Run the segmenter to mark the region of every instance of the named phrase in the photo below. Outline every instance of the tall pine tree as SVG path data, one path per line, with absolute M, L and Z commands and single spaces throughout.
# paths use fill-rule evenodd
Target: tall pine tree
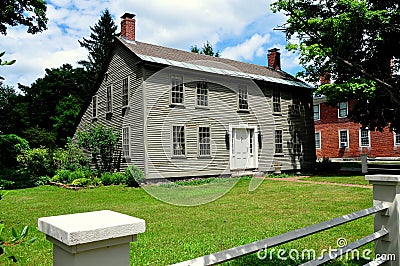
M 98 22 L 94 27 L 90 27 L 91 33 L 89 38 L 83 38 L 83 40 L 79 42 L 81 46 L 85 48 L 89 51 L 88 60 L 84 60 L 79 62 L 89 72 L 91 77 L 92 77 L 91 84 L 94 85 L 100 73 L 101 69 L 107 58 L 108 53 L 111 49 L 111 48 L 117 28 L 108 9 L 105 9 L 102 14 Z

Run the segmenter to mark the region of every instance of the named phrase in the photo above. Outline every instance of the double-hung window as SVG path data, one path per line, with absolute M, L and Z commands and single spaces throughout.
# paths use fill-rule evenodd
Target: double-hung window
M 238 96 L 238 109 L 241 110 L 245 110 L 247 111 L 249 107 L 248 104 L 248 91 L 247 86 L 243 85 L 239 85 Z
M 196 89 L 197 98 L 196 105 L 198 106 L 202 106 L 207 107 L 208 105 L 208 87 L 206 82 L 197 82 Z
M 198 141 L 199 147 L 198 146 L 199 151 L 199 155 L 200 157 L 205 156 L 210 156 L 211 154 L 211 140 L 210 127 L 199 127 L 198 130 L 198 137 L 199 143 Z
M 92 118 L 97 118 L 97 95 L 94 95 L 92 98 Z
M 369 147 L 370 145 L 370 131 L 367 129 L 360 129 L 359 133 L 360 139 L 360 147 Z
M 314 117 L 314 121 L 316 121 L 320 120 L 320 104 L 317 104 L 313 105 L 313 111 Z
M 282 130 L 275 130 L 275 137 L 274 135 L 275 143 L 275 154 L 282 154 L 283 152 L 283 137 Z
M 344 130 L 339 130 L 339 148 L 345 148 L 349 146 L 348 130 L 346 129 Z
M 129 79 L 128 77 L 123 79 L 122 88 L 122 107 L 125 107 L 129 105 Z
M 107 86 L 106 91 L 106 111 L 107 113 L 111 113 L 112 111 L 112 86 Z
M 181 76 L 176 76 L 176 75 L 171 77 L 171 104 L 176 105 L 176 104 L 181 105 L 185 104 L 184 103 L 184 92 L 183 77 Z
M 395 146 L 400 146 L 400 133 L 394 132 L 394 142 Z
M 301 131 L 298 130 L 294 131 L 293 140 L 293 148 L 294 154 L 300 154 L 301 152 L 301 145 L 300 132 Z
M 130 127 L 123 127 L 122 130 L 122 143 L 123 155 L 126 159 L 126 157 L 130 157 Z
M 185 156 L 185 127 L 183 126 L 174 125 L 172 128 L 172 155 L 175 156 Z
M 316 149 L 320 149 L 321 147 L 321 132 L 315 132 L 315 145 Z
M 338 117 L 341 118 L 346 118 L 348 115 L 348 102 L 340 102 L 338 108 Z
M 279 90 L 277 89 L 273 89 L 273 112 L 276 113 L 280 113 L 281 111 L 281 94 Z

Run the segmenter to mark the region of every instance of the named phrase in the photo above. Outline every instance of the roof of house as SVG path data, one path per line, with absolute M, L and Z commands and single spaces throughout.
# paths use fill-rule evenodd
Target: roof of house
M 302 87 L 310 88 L 309 85 L 295 78 L 286 72 L 274 69 L 266 66 L 262 66 L 223 58 L 210 56 L 186 51 L 154 45 L 136 41 L 130 41 L 120 37 L 116 37 L 119 41 L 140 58 L 145 61 L 184 68 L 207 72 L 244 78 L 248 78 L 258 80 L 262 80 L 270 82 Z

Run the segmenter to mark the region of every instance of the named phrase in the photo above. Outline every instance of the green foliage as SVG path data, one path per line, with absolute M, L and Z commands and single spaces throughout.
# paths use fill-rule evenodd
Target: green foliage
M 13 64 L 17 61 L 16 60 L 6 61 L 2 61 L 1 57 L 6 53 L 4 52 L 0 52 L 0 66 L 12 65 Z M 0 80 L 4 80 L 5 79 L 1 76 L 0 75 Z
M 54 177 L 53 175 L 52 181 L 62 183 L 68 183 L 69 181 L 69 177 L 72 171 L 70 170 L 65 169 L 61 169 L 61 170 L 56 171 L 56 175 Z
M 220 57 L 220 56 L 219 52 L 214 52 L 214 49 L 211 44 L 210 44 L 208 40 L 203 46 L 200 50 L 197 46 L 197 45 L 191 47 L 190 51 L 194 53 L 202 54 L 216 57 Z
M 361 0 L 322 1 L 302 0 L 279 0 L 272 4 L 273 12 L 283 12 L 287 17 L 287 21 L 281 28 L 289 40 L 293 37 L 297 42 L 287 44 L 287 50 L 299 53 L 300 61 L 305 70 L 297 74 L 310 82 L 317 85 L 321 76 L 330 75 L 334 84 L 321 86 L 316 93 L 325 95 L 332 105 L 342 101 L 354 100 L 356 104 L 349 114 L 351 119 L 372 130 L 382 130 L 386 125 L 393 129 L 400 128 L 400 79 L 394 74 L 400 71 L 400 28 L 395 26 L 400 20 L 400 9 L 399 2 L 393 0 L 383 1 Z
M 74 186 L 83 187 L 87 186 L 91 184 L 91 179 L 85 178 L 77 178 L 79 179 L 74 179 L 71 184 Z
M 27 150 L 29 150 L 29 146 L 28 142 L 24 139 L 14 134 L 9 134 L 7 135 L 0 135 L 0 169 L 6 168 L 15 169 L 18 165 L 17 156 Z
M 120 172 L 116 172 L 112 174 L 111 179 L 112 184 L 117 185 L 121 184 L 125 184 L 126 182 L 125 174 Z
M 88 50 L 89 53 L 87 61 L 80 61 L 79 63 L 84 66 L 86 70 L 90 73 L 90 82 L 93 86 L 99 77 L 102 68 L 105 64 L 112 47 L 117 28 L 108 9 L 105 9 L 102 13 L 100 19 L 94 27 L 90 27 L 91 33 L 89 38 L 83 38 L 83 40 L 78 42 L 80 45 Z
M 104 172 L 106 173 L 103 173 L 101 177 L 101 181 L 103 185 L 108 186 L 113 184 L 112 179 L 112 173 L 108 172 Z
M 142 170 L 140 169 L 135 165 L 130 165 L 130 166 L 126 168 L 125 173 L 126 185 L 132 187 L 137 187 L 142 183 L 145 181 L 145 176 Z
M 17 261 L 16 257 L 12 254 L 8 248 L 8 247 L 12 247 L 18 245 L 22 245 L 29 244 L 33 243 L 36 239 L 37 238 L 32 238 L 28 240 L 26 240 L 27 235 L 28 235 L 29 228 L 30 227 L 26 226 L 22 229 L 20 233 L 18 233 L 13 227 L 11 230 L 13 238 L 9 241 L 6 241 L 2 236 L 2 234 L 4 229 L 4 225 L 1 221 L 0 224 L 0 256 L 4 255 L 5 256 L 9 259 L 16 263 Z
M 42 31 L 47 29 L 46 25 L 48 20 L 46 16 L 46 12 L 47 8 L 45 0 L 3 0 L 1 5 L 0 28 L 0 34 L 7 35 L 7 25 L 13 27 L 18 25 L 22 25 L 28 27 L 27 33 L 35 34 Z
M 17 160 L 19 164 L 19 173 L 27 177 L 27 181 L 29 186 L 33 186 L 39 176 L 50 176 L 54 174 L 54 171 L 52 166 L 51 155 L 48 149 L 44 148 L 35 148 L 31 149 L 24 150 L 17 156 Z
M 97 170 L 101 173 L 107 172 L 111 172 L 114 170 L 116 163 L 114 156 L 117 146 L 118 142 L 118 138 L 113 128 L 107 128 L 101 124 L 96 125 L 88 128 L 87 131 L 79 131 L 77 134 L 77 138 L 79 147 L 83 148 L 89 152 L 92 157 L 92 161 L 95 165 Z
M 60 148 L 54 151 L 53 156 L 53 161 L 54 165 L 57 169 L 61 169 L 75 171 L 75 170 L 89 167 L 89 160 L 85 154 L 83 153 L 82 149 L 79 148 L 77 144 L 73 143 L 72 140 L 69 140 L 63 149 Z

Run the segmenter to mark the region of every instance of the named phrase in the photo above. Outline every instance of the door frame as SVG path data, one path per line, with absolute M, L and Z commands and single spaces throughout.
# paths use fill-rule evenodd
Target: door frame
M 258 130 L 258 126 L 256 125 L 241 124 L 235 125 L 230 124 L 229 127 L 229 135 L 230 139 L 229 143 L 230 145 L 229 153 L 230 159 L 229 157 L 230 166 L 230 170 L 239 170 L 254 169 L 258 169 L 259 162 L 258 157 L 258 146 L 259 148 L 258 139 L 258 134 L 259 134 Z M 238 168 L 235 166 L 234 159 L 234 152 L 233 154 L 234 148 L 234 143 L 235 139 L 233 134 L 235 129 L 246 129 L 246 130 L 250 129 L 254 130 L 254 137 L 253 135 L 254 147 L 253 157 L 254 163 L 254 167 L 248 168 L 242 169 L 244 168 Z

